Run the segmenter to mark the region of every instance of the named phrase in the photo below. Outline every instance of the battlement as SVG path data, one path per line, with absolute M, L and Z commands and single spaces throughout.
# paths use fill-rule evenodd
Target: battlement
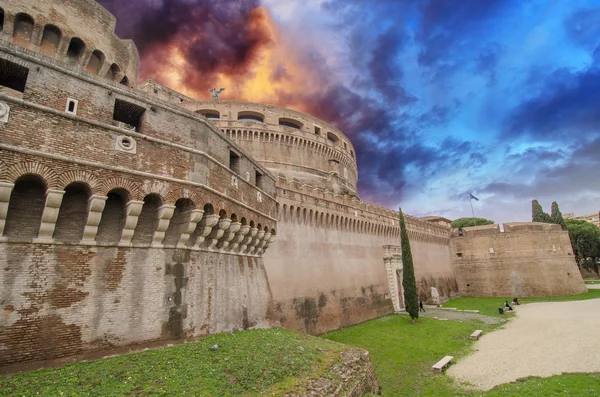
M 475 237 L 499 234 L 500 233 L 512 233 L 545 232 L 561 232 L 562 230 L 561 225 L 536 222 L 514 222 L 510 223 L 504 223 L 502 229 L 499 224 L 486 225 L 471 227 L 462 227 L 462 237 Z M 454 229 L 453 234 L 455 236 L 459 236 L 458 229 Z
M 28 0 L 1 0 L 0 4 L 1 18 L 0 39 L 49 58 L 57 60 L 74 68 L 99 76 L 108 81 L 119 83 L 128 86 L 135 86 L 138 77 L 139 55 L 136 47 L 131 40 L 122 40 L 114 33 L 116 18 L 94 0 L 66 0 L 59 2 Z

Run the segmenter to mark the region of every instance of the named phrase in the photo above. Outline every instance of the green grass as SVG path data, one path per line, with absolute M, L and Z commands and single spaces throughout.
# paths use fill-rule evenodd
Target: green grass
M 347 347 L 320 339 L 279 329 L 256 330 L 211 336 L 197 341 L 158 350 L 152 350 L 89 362 L 72 364 L 62 367 L 0 377 L 0 396 L 204 396 L 282 395 L 289 390 L 301 388 L 300 379 L 310 376 L 322 376 Z M 217 343 L 220 347 L 214 352 L 208 348 Z
M 600 284 L 600 280 L 584 280 L 584 283 L 587 284 Z
M 468 336 L 476 328 L 489 332 L 498 326 L 490 326 L 475 322 L 439 321 L 428 318 L 418 319 L 419 324 L 412 324 L 408 317 L 395 315 L 375 320 L 324 335 L 328 339 L 363 348 L 369 351 L 384 396 L 427 396 L 444 397 L 467 396 L 494 397 L 581 396 L 600 396 L 600 374 L 569 374 L 547 378 L 530 378 L 498 387 L 488 392 L 480 392 L 470 391 L 446 375 L 433 374 L 431 366 L 445 355 L 453 355 L 456 361 L 470 352 L 473 341 Z
M 497 297 L 493 298 L 483 297 L 459 297 L 444 303 L 442 307 L 447 307 L 456 308 L 461 310 L 470 309 L 480 310 L 480 314 L 483 314 L 498 317 L 502 317 L 498 313 L 498 308 L 503 306 L 504 301 L 512 302 L 513 297 Z M 538 302 L 548 302 L 571 301 L 584 300 L 600 298 L 600 290 L 588 290 L 588 292 L 582 294 L 566 296 L 535 298 L 519 298 L 519 303 L 524 304 Z

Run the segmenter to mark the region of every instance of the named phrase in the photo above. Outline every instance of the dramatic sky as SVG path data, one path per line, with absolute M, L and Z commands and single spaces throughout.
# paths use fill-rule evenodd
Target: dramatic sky
M 227 87 L 221 99 L 239 99 L 276 104 L 310 113 L 340 128 L 351 139 L 356 149 L 359 169 L 359 193 L 362 199 L 419 216 L 440 215 L 453 219 L 471 215 L 468 191 L 481 199 L 473 202 L 476 215 L 502 222 L 531 220 L 531 199 L 538 199 L 548 213 L 551 201 L 558 201 L 563 213 L 589 214 L 600 210 L 600 0 L 170 0 L 99 1 L 118 17 L 117 34 L 135 41 L 141 53 L 141 79 L 152 78 L 196 99 L 210 99 L 209 87 Z

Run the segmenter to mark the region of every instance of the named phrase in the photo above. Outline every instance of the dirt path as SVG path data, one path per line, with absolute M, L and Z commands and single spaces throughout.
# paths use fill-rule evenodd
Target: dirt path
M 479 320 L 487 324 L 496 324 L 505 322 L 506 320 L 500 317 L 494 317 L 470 312 L 458 311 L 443 309 L 430 308 L 426 308 L 426 313 L 420 312 L 420 316 L 427 317 L 435 317 L 438 319 L 442 319 L 464 321 Z
M 532 376 L 546 377 L 565 372 L 600 372 L 600 355 L 595 353 L 600 350 L 600 340 L 597 336 L 600 325 L 600 298 L 586 301 L 534 303 L 516 307 L 517 315 L 502 329 L 483 336 L 475 345 L 476 352 L 451 366 L 446 373 L 460 381 L 468 382 L 478 389 L 487 390 L 501 384 L 513 381 L 523 377 Z

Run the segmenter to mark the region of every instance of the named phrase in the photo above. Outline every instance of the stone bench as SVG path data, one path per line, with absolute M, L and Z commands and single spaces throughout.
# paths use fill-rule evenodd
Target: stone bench
M 435 373 L 436 372 L 441 372 L 443 368 L 447 366 L 453 359 L 453 356 L 445 356 L 444 358 L 439 361 L 434 365 L 432 367 Z
M 481 336 L 482 332 L 482 330 L 476 330 L 470 335 L 471 337 L 471 339 L 477 339 Z

